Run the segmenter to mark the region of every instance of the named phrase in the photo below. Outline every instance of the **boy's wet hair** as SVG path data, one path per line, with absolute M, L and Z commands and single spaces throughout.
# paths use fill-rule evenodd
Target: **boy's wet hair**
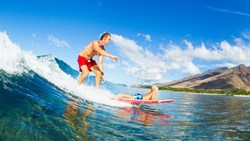
M 101 41 L 104 37 L 108 36 L 111 36 L 111 34 L 107 32 L 106 32 L 102 34 L 100 39 Z

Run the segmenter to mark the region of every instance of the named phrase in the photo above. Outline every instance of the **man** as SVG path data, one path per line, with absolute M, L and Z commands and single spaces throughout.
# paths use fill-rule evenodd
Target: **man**
M 93 71 L 95 74 L 96 75 L 95 80 L 96 84 L 96 88 L 98 88 L 100 84 L 100 82 L 101 76 L 104 83 L 105 79 L 102 65 L 103 57 L 104 56 L 112 58 L 116 62 L 120 59 L 116 56 L 114 56 L 106 52 L 104 46 L 105 45 L 109 44 L 111 40 L 111 34 L 107 33 L 102 34 L 102 35 L 99 41 L 97 40 L 95 40 L 88 44 L 80 53 L 78 57 L 78 59 L 79 69 L 82 73 L 78 80 L 78 84 L 81 84 L 85 79 L 88 75 L 90 71 Z M 99 55 L 98 60 L 98 66 L 96 62 L 96 61 L 92 59 L 94 55 Z

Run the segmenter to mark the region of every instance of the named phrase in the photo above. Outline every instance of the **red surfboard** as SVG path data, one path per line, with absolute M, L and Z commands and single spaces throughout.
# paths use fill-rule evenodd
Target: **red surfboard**
M 113 99 L 116 100 L 123 102 L 137 105 L 138 104 L 158 104 L 165 103 L 169 103 L 175 101 L 173 99 L 163 100 L 138 100 L 124 99 Z

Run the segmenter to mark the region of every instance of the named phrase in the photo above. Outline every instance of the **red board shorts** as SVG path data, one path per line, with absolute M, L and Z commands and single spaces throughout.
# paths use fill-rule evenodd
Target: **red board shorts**
M 78 61 L 77 59 L 79 67 L 79 71 L 82 72 L 81 67 L 84 65 L 86 65 L 89 71 L 91 71 L 91 67 L 94 67 L 92 66 L 97 65 L 96 61 L 92 59 L 87 59 L 84 57 L 80 55 L 78 57 Z

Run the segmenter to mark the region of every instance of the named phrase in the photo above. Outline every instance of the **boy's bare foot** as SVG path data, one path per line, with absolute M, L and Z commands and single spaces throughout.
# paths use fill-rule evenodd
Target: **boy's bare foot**
M 152 85 L 151 90 L 152 92 L 156 92 L 157 94 L 158 90 L 158 87 L 156 85 Z

